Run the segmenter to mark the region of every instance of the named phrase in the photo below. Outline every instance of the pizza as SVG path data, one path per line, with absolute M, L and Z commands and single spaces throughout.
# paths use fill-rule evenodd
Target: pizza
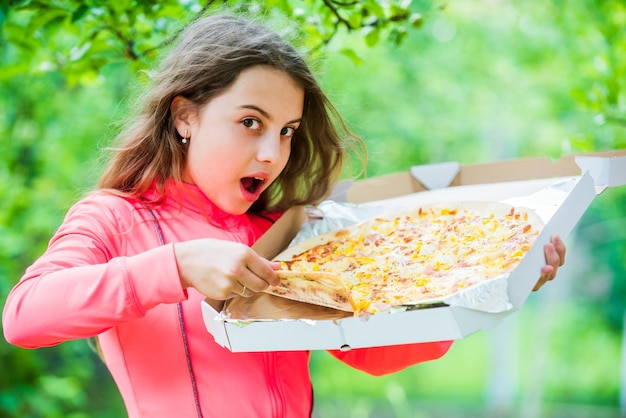
M 458 202 L 422 206 L 378 216 L 354 226 L 326 233 L 298 243 L 278 255 L 274 260 L 281 263 L 279 286 L 270 286 L 265 292 L 285 298 L 351 312 L 355 315 L 380 313 L 396 306 L 413 306 L 441 302 L 446 297 L 490 280 L 508 275 L 530 249 L 544 225 L 541 220 L 532 210 L 496 202 Z

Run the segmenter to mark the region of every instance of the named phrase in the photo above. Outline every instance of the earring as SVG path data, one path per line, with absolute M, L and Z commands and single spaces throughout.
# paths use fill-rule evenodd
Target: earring
M 184 134 L 181 140 L 182 144 L 187 144 L 189 139 L 188 132 L 188 131 L 186 128 L 184 131 Z

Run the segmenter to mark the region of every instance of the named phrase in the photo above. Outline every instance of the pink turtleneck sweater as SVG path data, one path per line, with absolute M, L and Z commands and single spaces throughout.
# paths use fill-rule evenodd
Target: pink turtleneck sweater
M 182 290 L 172 243 L 208 237 L 252 245 L 272 223 L 268 219 L 250 214 L 230 215 L 217 208 L 194 186 L 168 183 L 166 202 L 153 209 L 161 227 L 166 245 L 161 247 L 156 230 L 147 210 L 139 202 L 103 193 L 92 195 L 74 205 L 53 237 L 46 252 L 31 266 L 9 295 L 3 311 L 4 334 L 8 342 L 26 348 L 50 346 L 68 340 L 98 336 L 107 366 L 118 386 L 130 417 L 193 417 L 197 414 L 176 306 L 181 301 L 191 364 L 196 378 L 198 399 L 204 417 L 310 417 L 312 405 L 312 391 L 308 367 L 309 351 L 246 353 L 233 353 L 215 343 L 203 324 L 200 303 L 205 297 L 194 289 Z M 438 358 L 448 350 L 452 342 L 442 342 L 355 350 L 346 353 L 332 352 L 340 360 L 354 367 L 375 375 L 390 373 L 420 362 Z

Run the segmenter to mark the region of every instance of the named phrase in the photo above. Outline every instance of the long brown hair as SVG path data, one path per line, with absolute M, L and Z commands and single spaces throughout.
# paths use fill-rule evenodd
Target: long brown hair
M 170 111 L 172 100 L 179 95 L 185 97 L 199 109 L 218 94 L 231 86 L 242 71 L 255 65 L 264 65 L 283 71 L 304 88 L 304 106 L 302 122 L 293 139 L 290 158 L 283 172 L 252 207 L 252 211 L 284 210 L 293 205 L 317 203 L 327 196 L 333 183 L 339 176 L 348 148 L 355 148 L 366 155 L 362 141 L 351 133 L 323 91 L 301 55 L 287 42 L 271 30 L 248 19 L 224 15 L 215 15 L 198 20 L 187 27 L 181 34 L 177 43 L 161 63 L 148 91 L 139 101 L 135 118 L 117 137 L 118 145 L 99 183 L 100 188 L 139 199 L 155 180 L 162 199 L 164 195 L 164 184 L 167 179 L 181 181 L 187 148 L 182 144 L 174 125 L 175 116 Z

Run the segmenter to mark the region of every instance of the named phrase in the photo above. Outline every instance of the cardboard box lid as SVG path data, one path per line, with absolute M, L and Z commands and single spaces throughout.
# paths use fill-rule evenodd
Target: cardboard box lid
M 583 154 L 575 154 L 563 156 L 555 162 L 547 158 L 531 158 L 501 161 L 482 164 L 469 164 L 461 165 L 455 162 L 441 163 L 414 166 L 408 171 L 396 173 L 350 182 L 340 183 L 334 195 L 335 200 L 361 203 L 390 198 L 417 192 L 448 187 L 476 184 L 487 184 L 581 175 L 580 161 L 586 164 L 589 169 L 593 169 L 592 176 L 597 177 L 601 173 L 614 179 L 619 178 L 620 161 L 608 162 L 614 157 L 626 157 L 626 149 Z M 609 173 L 602 171 L 607 164 L 614 166 Z

